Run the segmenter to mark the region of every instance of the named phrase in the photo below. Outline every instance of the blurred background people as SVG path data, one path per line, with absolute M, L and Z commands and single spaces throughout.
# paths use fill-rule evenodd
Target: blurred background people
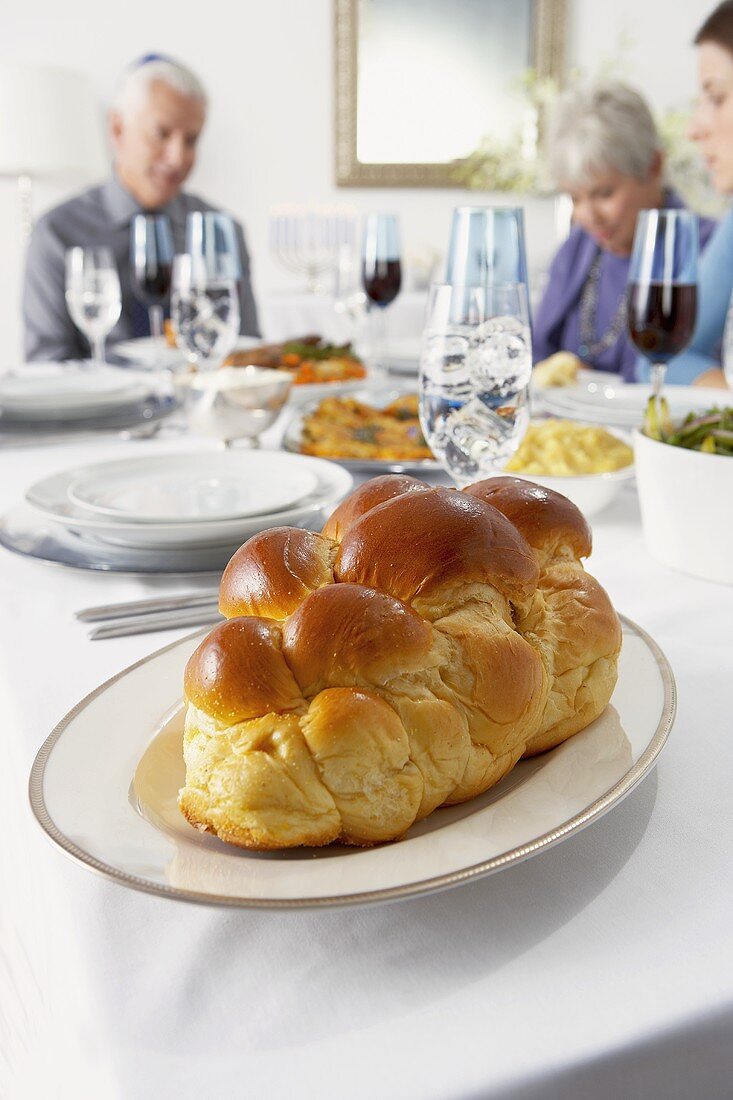
M 630 256 L 638 211 L 647 208 L 678 208 L 684 205 L 678 194 L 664 186 L 662 145 L 651 113 L 640 93 L 618 81 L 566 91 L 558 103 L 548 131 L 551 173 L 558 187 L 569 194 L 573 203 L 573 229 L 551 262 L 548 283 L 533 323 L 533 353 L 536 362 L 560 350 L 574 352 L 588 367 L 621 373 L 626 380 L 635 381 L 638 354 L 627 334 L 626 291 Z M 700 244 L 704 247 L 716 223 L 700 218 Z
M 112 251 L 121 281 L 122 313 L 109 338 L 110 344 L 120 340 L 150 335 L 148 313 L 132 292 L 130 273 L 130 236 L 132 219 L 139 213 L 164 213 L 169 216 L 176 252 L 184 252 L 186 216 L 191 212 L 216 209 L 204 200 L 181 189 L 196 163 L 198 141 L 206 119 L 207 102 L 204 88 L 190 69 L 154 54 L 129 69 L 122 78 L 109 117 L 109 134 L 113 152 L 113 167 L 109 179 L 47 212 L 35 225 L 28 249 L 23 290 L 24 345 L 27 361 L 78 359 L 89 357 L 89 344 L 71 320 L 65 301 L 65 253 L 72 246 L 108 246 Z M 241 226 L 235 223 L 241 261 L 240 296 L 241 333 L 259 336 L 257 313 L 251 286 L 249 258 Z
M 699 145 L 715 188 L 722 194 L 733 194 L 733 2 L 727 0 L 718 6 L 702 25 L 694 40 L 698 50 L 699 97 L 689 134 Z M 666 378 L 671 382 L 718 386 L 727 384 L 720 366 L 726 319 L 733 290 L 733 212 L 729 212 L 716 231 L 700 263 L 699 271 L 697 324 L 691 344 L 686 351 L 669 362 Z

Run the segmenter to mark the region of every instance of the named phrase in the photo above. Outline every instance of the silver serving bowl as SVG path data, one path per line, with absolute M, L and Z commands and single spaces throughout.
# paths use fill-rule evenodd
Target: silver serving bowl
M 253 447 L 258 446 L 258 436 L 273 424 L 279 415 L 288 397 L 292 384 L 289 373 L 248 365 L 240 367 L 224 367 L 217 370 L 180 375 L 175 378 L 175 386 L 183 402 L 190 428 L 195 433 L 219 439 L 227 446 L 237 439 Z

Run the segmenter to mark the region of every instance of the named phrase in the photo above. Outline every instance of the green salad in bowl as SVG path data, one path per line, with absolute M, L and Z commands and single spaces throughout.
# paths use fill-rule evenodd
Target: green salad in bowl
M 649 438 L 687 449 L 707 453 L 733 456 L 733 407 L 714 407 L 702 413 L 691 412 L 679 424 L 674 424 L 670 417 L 666 401 L 663 397 L 657 402 L 650 400 L 645 417 L 644 432 Z

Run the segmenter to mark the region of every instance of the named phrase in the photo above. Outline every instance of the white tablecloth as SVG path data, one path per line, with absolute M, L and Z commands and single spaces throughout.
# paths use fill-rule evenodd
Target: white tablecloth
M 37 748 L 66 711 L 103 680 L 176 636 L 172 633 L 92 643 L 71 614 L 81 606 L 191 586 L 56 570 L 0 551 L 0 710 L 3 718 L 0 804 L 4 808 L 0 992 L 0 1097 L 132 1100 L 165 1097 L 370 1098 L 503 1098 L 730 1097 L 733 1086 L 733 878 L 733 725 L 731 709 L 733 590 L 683 576 L 655 564 L 644 551 L 634 491 L 629 490 L 594 523 L 595 549 L 590 568 L 607 587 L 619 609 L 652 633 L 672 663 L 680 687 L 678 720 L 656 771 L 610 814 L 568 841 L 509 870 L 435 896 L 361 910 L 294 912 L 217 911 L 135 893 L 73 864 L 51 845 L 31 819 L 24 790 Z M 26 484 L 49 470 L 130 452 L 119 441 L 0 452 L 0 508 L 14 504 Z M 162 442 L 133 445 L 149 453 Z

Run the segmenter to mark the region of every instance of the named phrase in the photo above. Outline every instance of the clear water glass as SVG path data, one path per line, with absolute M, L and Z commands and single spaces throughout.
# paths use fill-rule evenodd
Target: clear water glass
M 189 254 L 175 256 L 173 267 L 171 307 L 171 318 L 178 344 L 191 364 L 199 370 L 217 367 L 234 347 L 240 331 L 240 314 L 237 284 L 234 280 L 211 275 L 206 265 Z
M 192 257 L 194 262 L 205 267 L 208 277 L 226 282 L 238 282 L 242 276 L 241 258 L 235 224 L 229 215 L 216 211 L 196 211 L 188 214 L 186 221 L 186 253 Z
M 446 283 L 464 286 L 479 286 L 487 284 L 522 284 L 528 287 L 528 279 L 523 212 L 522 208 L 461 206 L 453 210 L 446 266 Z
M 90 343 L 92 360 L 99 363 L 105 363 L 105 339 L 119 319 L 121 311 L 121 293 L 119 275 L 111 252 L 108 248 L 96 247 L 73 247 L 66 252 L 65 299 L 71 318 Z
M 526 285 L 517 283 L 489 284 L 479 286 L 435 285 L 431 288 L 422 346 L 419 389 L 420 419 L 425 436 L 434 454 L 459 487 L 501 472 L 520 444 L 529 424 L 529 391 L 532 369 L 531 340 Z

